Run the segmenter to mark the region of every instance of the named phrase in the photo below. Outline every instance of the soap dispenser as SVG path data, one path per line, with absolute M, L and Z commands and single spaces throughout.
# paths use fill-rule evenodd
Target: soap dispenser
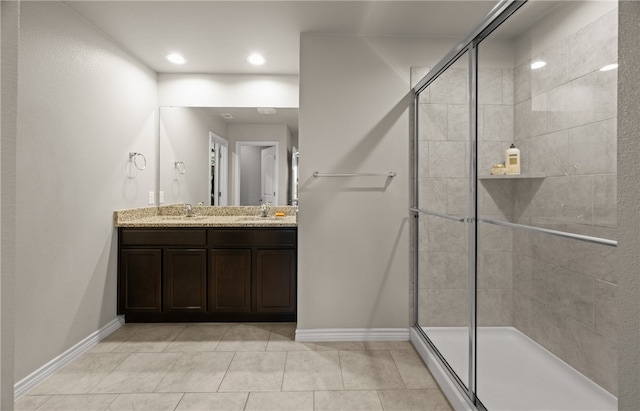
M 511 144 L 509 148 L 506 151 L 505 156 L 506 174 L 509 175 L 519 175 L 521 167 L 520 156 L 520 150 L 516 148 L 514 144 Z

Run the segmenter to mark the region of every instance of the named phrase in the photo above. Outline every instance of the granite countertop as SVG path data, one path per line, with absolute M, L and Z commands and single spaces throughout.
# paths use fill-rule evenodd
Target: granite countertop
M 114 211 L 114 227 L 293 227 L 297 227 L 296 207 L 286 206 L 275 206 L 269 208 L 269 217 L 260 217 L 260 207 L 256 206 L 229 207 L 221 206 L 192 206 L 195 217 L 185 217 L 184 212 L 184 203 L 170 206 L 151 207 Z M 284 213 L 284 216 L 275 216 L 275 213 Z

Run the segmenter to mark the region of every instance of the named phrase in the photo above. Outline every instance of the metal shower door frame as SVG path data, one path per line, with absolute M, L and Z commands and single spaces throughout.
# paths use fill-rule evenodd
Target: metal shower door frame
M 413 203 L 409 210 L 413 217 L 413 261 L 414 307 L 413 316 L 414 328 L 429 348 L 470 405 L 479 410 L 487 410 L 476 396 L 477 388 L 477 235 L 478 214 L 477 197 L 477 163 L 478 159 L 477 146 L 477 124 L 478 44 L 513 14 L 517 10 L 525 4 L 527 0 L 502 0 L 493 9 L 469 34 L 443 57 L 412 90 L 413 96 L 413 144 L 414 148 L 413 193 Z M 419 208 L 419 155 L 418 151 L 419 137 L 419 94 L 428 87 L 456 61 L 465 54 L 469 52 L 468 67 L 469 146 L 470 144 L 469 156 L 468 215 L 466 219 Z M 455 221 L 468 223 L 469 239 L 468 249 L 469 269 L 468 283 L 469 287 L 469 345 L 469 366 L 468 387 L 463 383 L 434 344 L 419 325 L 418 317 L 419 297 L 418 292 L 419 252 L 419 215 L 428 215 Z

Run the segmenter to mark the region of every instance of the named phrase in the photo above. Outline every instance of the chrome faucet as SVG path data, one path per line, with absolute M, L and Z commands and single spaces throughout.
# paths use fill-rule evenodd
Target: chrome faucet
M 268 207 L 272 206 L 271 205 L 271 203 L 263 203 L 261 206 L 261 217 L 267 217 L 268 215 Z
M 192 205 L 189 203 L 188 203 L 184 205 L 184 212 L 186 217 L 194 217 L 195 215 L 194 211 L 193 213 Z

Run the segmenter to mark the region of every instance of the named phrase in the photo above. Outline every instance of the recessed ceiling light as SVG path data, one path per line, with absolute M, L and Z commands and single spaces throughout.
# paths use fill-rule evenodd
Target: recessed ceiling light
M 541 68 L 545 66 L 546 64 L 546 62 L 542 61 L 536 61 L 532 63 L 531 64 L 531 69 L 533 70 Z
M 252 64 L 255 65 L 261 65 L 265 64 L 266 60 L 265 59 L 261 54 L 257 53 L 253 53 L 247 57 L 247 61 Z
M 223 118 L 228 119 L 232 119 L 234 118 L 232 114 L 228 113 L 222 113 L 220 114 Z
M 166 55 L 166 59 L 171 62 L 175 64 L 184 64 L 186 63 L 186 59 L 181 55 L 176 53 L 173 53 Z
M 257 109 L 258 113 L 266 115 L 271 115 L 276 114 L 277 110 L 274 108 L 266 108 L 260 107 L 258 108 Z
M 600 71 L 608 71 L 613 70 L 619 67 L 617 63 L 613 63 L 613 64 L 606 65 L 601 68 L 600 67 Z

